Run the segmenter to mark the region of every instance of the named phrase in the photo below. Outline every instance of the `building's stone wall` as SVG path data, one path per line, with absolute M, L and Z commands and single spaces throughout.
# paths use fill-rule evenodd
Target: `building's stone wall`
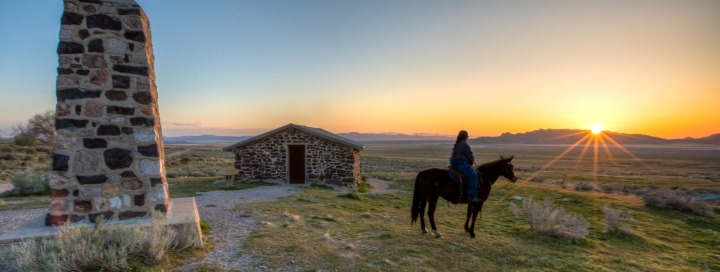
M 59 63 L 57 82 L 56 140 L 52 166 L 54 173 L 50 179 L 51 203 L 46 220 L 46 225 L 62 225 L 68 220 L 74 222 L 93 221 L 100 216 L 110 219 L 125 219 L 149 215 L 154 210 L 167 211 L 169 203 L 164 165 L 164 151 L 160 125 L 154 69 L 154 60 L 149 22 L 144 12 L 134 0 L 65 0 L 58 47 Z
M 232 149 L 236 155 L 235 168 L 239 170 L 235 178 L 239 180 L 279 180 L 288 181 L 288 145 L 306 145 L 306 182 L 315 183 L 324 183 L 340 185 L 351 185 L 360 183 L 360 151 L 356 149 L 305 133 L 299 130 L 287 129 L 253 143 Z

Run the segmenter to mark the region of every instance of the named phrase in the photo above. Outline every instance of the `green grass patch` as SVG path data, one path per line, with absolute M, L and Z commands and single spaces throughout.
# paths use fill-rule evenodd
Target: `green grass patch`
M 333 191 L 316 188 L 305 188 L 299 195 L 288 197 L 272 203 L 254 203 L 242 204 L 237 207 L 261 218 L 264 228 L 253 233 L 244 246 L 243 252 L 250 252 L 258 261 L 253 266 L 265 266 L 272 270 L 345 270 L 350 267 L 357 271 L 443 271 L 449 269 L 460 271 L 476 270 L 479 266 L 488 271 L 509 270 L 556 271 L 611 271 L 624 270 L 645 271 L 720 270 L 720 263 L 715 250 L 720 243 L 720 230 L 707 227 L 720 224 L 718 219 L 677 212 L 651 210 L 634 204 L 626 206 L 612 198 L 574 191 L 557 191 L 528 183 L 516 183 L 498 182 L 476 226 L 477 239 L 470 239 L 463 229 L 466 206 L 447 206 L 441 199 L 436 214 L 436 224 L 445 237 L 438 239 L 420 233 L 419 225 L 410 226 L 409 211 L 412 183 L 407 181 L 393 181 L 390 185 L 402 189 L 400 193 L 393 195 L 362 195 L 362 201 Z M 589 235 L 581 241 L 574 242 L 565 238 L 537 234 L 522 220 L 513 215 L 509 203 L 520 203 L 512 199 L 514 195 L 539 199 L 547 197 L 554 200 L 556 205 L 585 217 L 591 224 Z M 606 233 L 602 206 L 608 202 L 628 209 L 637 219 L 632 234 Z
M 204 235 L 209 235 L 211 231 L 211 228 L 209 223 L 203 219 L 201 219 L 199 225 L 200 223 L 201 233 Z
M 0 198 L 4 205 L 0 205 L 0 211 L 13 210 L 33 209 L 40 208 L 49 208 L 50 200 L 48 196 L 10 196 Z
M 321 184 L 316 184 L 314 183 L 310 185 L 310 188 L 320 189 L 333 190 L 334 190 L 334 187 L 330 186 L 331 185 Z
M 366 182 L 361 182 L 357 187 L 357 191 L 360 193 L 366 193 L 375 188 L 370 184 Z
M 363 198 L 359 195 L 355 193 L 346 193 L 348 194 L 343 194 L 338 196 L 338 197 L 350 199 L 352 200 L 363 201 Z

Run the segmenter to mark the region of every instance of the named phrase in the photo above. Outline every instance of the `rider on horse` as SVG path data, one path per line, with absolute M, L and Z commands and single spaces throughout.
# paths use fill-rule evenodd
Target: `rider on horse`
M 478 181 L 478 177 L 476 172 L 472 166 L 474 163 L 475 158 L 467 142 L 469 136 L 467 131 L 461 130 L 458 135 L 452 151 L 452 154 L 450 160 L 450 164 L 458 169 L 464 175 L 468 178 L 468 186 L 467 190 L 468 200 L 473 203 L 477 203 L 481 200 L 477 199 L 476 193 Z

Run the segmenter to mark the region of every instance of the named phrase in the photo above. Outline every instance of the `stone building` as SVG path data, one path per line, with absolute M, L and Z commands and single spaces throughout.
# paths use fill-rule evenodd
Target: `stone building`
M 292 183 L 322 183 L 340 185 L 352 185 L 361 183 L 360 155 L 363 145 L 319 128 L 315 128 L 294 124 L 289 124 L 282 127 L 275 129 L 224 148 L 224 150 L 235 153 L 235 168 L 239 170 L 235 177 L 236 180 L 277 180 Z

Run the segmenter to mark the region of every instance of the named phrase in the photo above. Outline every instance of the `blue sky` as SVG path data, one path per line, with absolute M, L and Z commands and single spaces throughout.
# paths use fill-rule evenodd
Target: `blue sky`
M 502 132 L 521 132 L 542 128 L 588 128 L 596 122 L 611 130 L 669 137 L 702 136 L 720 132 L 720 114 L 715 109 L 720 97 L 720 1 L 254 1 L 233 1 L 137 0 L 151 19 L 161 117 L 166 135 L 212 134 L 235 135 L 253 134 L 292 122 L 324 128 L 334 132 L 423 132 L 450 134 L 465 128 L 475 135 L 496 135 Z M 56 52 L 62 4 L 59 0 L 0 0 L 0 84 L 0 131 L 7 134 L 12 126 L 39 112 L 55 107 Z

